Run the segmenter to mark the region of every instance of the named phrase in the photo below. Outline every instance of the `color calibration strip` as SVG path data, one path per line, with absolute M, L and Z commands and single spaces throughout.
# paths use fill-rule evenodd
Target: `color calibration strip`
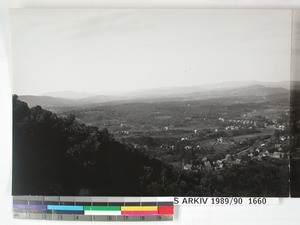
M 76 197 L 68 196 L 64 197 L 52 196 L 13 196 L 13 217 L 19 219 L 30 219 L 51 220 L 98 221 L 168 221 L 173 220 L 174 208 L 174 197 Z

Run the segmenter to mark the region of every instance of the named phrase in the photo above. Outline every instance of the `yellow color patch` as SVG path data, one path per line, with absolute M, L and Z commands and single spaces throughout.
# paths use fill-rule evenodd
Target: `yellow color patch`
M 158 209 L 158 207 L 156 206 L 121 206 L 121 211 L 157 211 Z

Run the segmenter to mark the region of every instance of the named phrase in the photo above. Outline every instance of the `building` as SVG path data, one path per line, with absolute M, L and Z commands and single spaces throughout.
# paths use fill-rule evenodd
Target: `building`
M 279 158 L 277 159 L 282 158 L 283 158 L 285 154 L 286 153 L 280 152 L 274 152 L 272 156 L 274 158 Z

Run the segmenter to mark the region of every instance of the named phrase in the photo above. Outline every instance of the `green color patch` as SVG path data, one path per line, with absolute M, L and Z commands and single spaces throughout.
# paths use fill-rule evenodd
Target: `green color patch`
M 121 211 L 121 206 L 84 206 L 84 210 L 95 210 L 110 211 Z

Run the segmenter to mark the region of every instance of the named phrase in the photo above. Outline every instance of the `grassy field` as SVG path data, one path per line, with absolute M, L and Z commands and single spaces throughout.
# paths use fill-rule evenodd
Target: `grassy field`
M 241 141 L 245 141 L 246 139 L 258 137 L 260 136 L 261 137 L 271 135 L 273 134 L 274 130 L 270 128 L 265 128 L 267 129 L 260 129 L 258 130 L 262 133 L 256 133 L 244 135 L 240 135 L 238 136 L 232 137 L 233 140 L 237 142 Z

